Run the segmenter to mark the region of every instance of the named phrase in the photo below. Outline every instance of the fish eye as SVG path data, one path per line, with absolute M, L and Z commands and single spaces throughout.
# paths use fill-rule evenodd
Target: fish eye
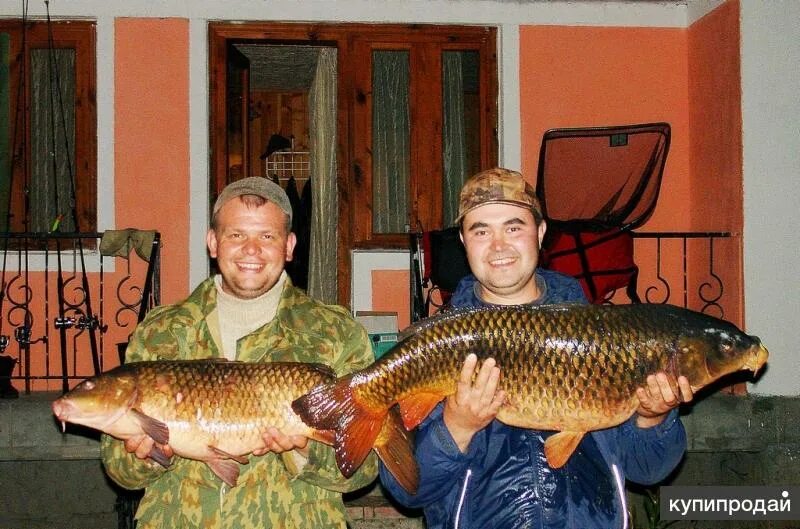
M 723 333 L 719 335 L 720 340 L 719 344 L 719 348 L 722 353 L 727 354 L 733 351 L 734 347 L 734 342 L 732 338 L 728 335 Z

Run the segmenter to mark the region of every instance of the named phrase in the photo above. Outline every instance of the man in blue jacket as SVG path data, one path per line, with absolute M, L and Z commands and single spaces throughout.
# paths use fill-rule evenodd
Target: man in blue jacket
M 492 359 L 485 361 L 475 377 L 477 359 L 471 354 L 465 361 L 456 393 L 441 403 L 417 429 L 415 454 L 421 471 L 418 493 L 410 496 L 382 466 L 381 482 L 402 505 L 423 508 L 428 529 L 550 528 L 603 529 L 627 527 L 624 479 L 650 485 L 663 479 L 677 466 L 686 448 L 686 435 L 676 409 L 680 402 L 689 402 L 693 395 L 687 379 L 660 373 L 648 377 L 646 386 L 637 390 L 640 406 L 630 419 L 619 426 L 586 435 L 566 464 L 558 469 L 549 468 L 543 452 L 544 441 L 555 432 L 524 429 L 506 425 L 494 419 L 506 395 L 497 389 L 500 371 Z M 479 173 L 468 180 L 461 191 L 458 220 L 472 273 L 461 281 L 450 302 L 456 307 L 573 302 L 587 303 L 581 287 L 572 277 L 537 268 L 539 249 L 547 227 L 534 191 L 519 172 L 496 168 Z

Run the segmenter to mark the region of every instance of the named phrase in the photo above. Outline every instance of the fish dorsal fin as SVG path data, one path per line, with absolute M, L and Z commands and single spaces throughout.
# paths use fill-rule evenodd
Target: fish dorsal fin
M 515 313 L 535 313 L 556 314 L 568 310 L 587 310 L 586 307 L 594 307 L 588 310 L 602 311 L 607 309 L 602 305 L 585 305 L 572 302 L 566 302 L 542 305 L 532 305 L 528 304 L 512 305 L 494 305 L 474 307 L 466 307 L 446 310 L 423 319 L 405 328 L 398 336 L 398 342 L 420 333 L 434 326 L 469 315 L 485 313 L 503 313 L 512 317 Z
M 243 465 L 249 464 L 249 459 L 245 456 L 237 456 L 224 451 L 214 446 L 209 445 L 208 448 L 214 455 L 219 457 L 223 459 L 230 459 L 235 461 Z
M 157 444 L 165 445 L 169 443 L 169 427 L 164 423 L 143 413 L 138 409 L 134 408 L 130 410 L 135 419 L 139 424 L 144 432 L 154 440 Z
M 335 378 L 337 377 L 336 372 L 328 365 L 320 363 L 308 363 L 307 365 L 311 367 L 315 370 L 326 376 L 326 377 Z
M 411 325 L 402 330 L 398 335 L 398 343 L 409 337 L 420 333 L 436 325 L 461 317 L 466 314 L 470 314 L 496 310 L 494 307 L 467 307 L 465 308 L 449 309 L 449 310 L 438 312 Z
M 217 476 L 230 487 L 236 486 L 240 472 L 238 463 L 229 459 L 215 459 L 207 462 L 207 464 L 212 471 Z
M 424 418 L 428 416 L 435 407 L 445 396 L 441 394 L 429 393 L 417 393 L 399 401 L 398 403 L 404 426 L 408 430 L 415 428 Z
M 551 436 L 544 442 L 544 451 L 549 465 L 554 469 L 562 467 L 567 461 L 579 444 L 586 432 L 562 431 Z
M 405 429 L 401 421 L 399 414 L 395 408 L 391 408 L 384 422 L 381 430 L 375 442 L 374 449 L 380 459 L 402 487 L 411 494 L 415 494 L 418 488 L 419 480 L 419 470 L 413 452 L 413 442 L 410 434 Z

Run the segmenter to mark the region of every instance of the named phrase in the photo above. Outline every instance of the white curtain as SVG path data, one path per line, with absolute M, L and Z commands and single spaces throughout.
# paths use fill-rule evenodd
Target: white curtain
M 405 233 L 408 220 L 410 153 L 409 69 L 409 55 L 407 51 L 391 51 L 382 50 L 373 52 L 372 99 L 372 144 L 373 164 L 372 169 L 373 229 L 374 233 Z
M 31 102 L 31 143 L 30 222 L 29 231 L 50 232 L 56 219 L 61 215 L 60 231 L 69 232 L 78 230 L 73 221 L 74 198 L 73 183 L 70 176 L 74 171 L 75 119 L 75 65 L 75 50 L 34 50 L 31 54 L 32 97 Z
M 327 303 L 337 303 L 337 247 L 338 235 L 337 230 L 338 216 L 336 154 L 336 141 L 337 105 L 336 100 L 337 78 L 337 50 L 333 48 L 321 48 L 317 63 L 315 77 L 309 93 L 310 119 L 310 133 L 312 204 L 308 286 L 309 295 Z
M 444 108 L 443 117 L 443 164 L 444 174 L 443 197 L 443 216 L 444 226 L 451 225 L 457 215 L 458 197 L 461 186 L 468 175 L 467 146 L 466 142 L 464 96 L 464 74 L 462 66 L 462 51 L 443 52 L 443 104 Z

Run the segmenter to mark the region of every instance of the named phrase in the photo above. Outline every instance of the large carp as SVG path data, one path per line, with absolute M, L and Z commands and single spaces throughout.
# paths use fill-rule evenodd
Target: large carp
M 498 389 L 506 391 L 506 399 L 496 418 L 504 423 L 525 428 L 560 431 L 547 439 L 544 450 L 551 467 L 563 466 L 586 432 L 616 426 L 632 416 L 639 404 L 635 389 L 644 385 L 648 375 L 659 371 L 686 376 L 695 391 L 727 374 L 746 368 L 755 372 L 766 362 L 768 353 L 757 338 L 745 334 L 731 323 L 700 313 L 668 305 L 596 305 L 566 304 L 545 306 L 517 306 L 462 309 L 424 320 L 376 363 L 346 377 L 318 386 L 292 404 L 295 411 L 312 427 L 335 431 L 337 463 L 344 474 L 349 476 L 362 463 L 391 406 L 398 403 L 405 427 L 411 429 L 420 423 L 445 396 L 455 393 L 463 361 L 472 352 L 481 360 L 495 358 L 501 374 Z
M 157 447 L 149 456 L 166 467 L 170 463 L 158 446 L 168 444 L 176 455 L 206 462 L 213 472 L 231 486 L 235 486 L 239 475 L 239 464 L 247 464 L 247 454 L 263 446 L 262 433 L 271 425 L 286 435 L 303 435 L 327 444 L 333 444 L 333 432 L 308 427 L 293 411 L 290 403 L 317 385 L 334 381 L 336 376 L 329 367 L 319 364 L 283 362 L 267 363 L 231 362 L 219 359 L 154 361 L 129 363 L 82 382 L 51 405 L 54 413 L 61 423 L 69 422 L 91 427 L 122 440 L 145 433 L 156 441 Z M 417 479 L 410 443 L 397 416 L 386 423 L 386 427 L 376 442 L 375 450 L 387 466 L 396 470 L 407 487 L 413 490 Z

